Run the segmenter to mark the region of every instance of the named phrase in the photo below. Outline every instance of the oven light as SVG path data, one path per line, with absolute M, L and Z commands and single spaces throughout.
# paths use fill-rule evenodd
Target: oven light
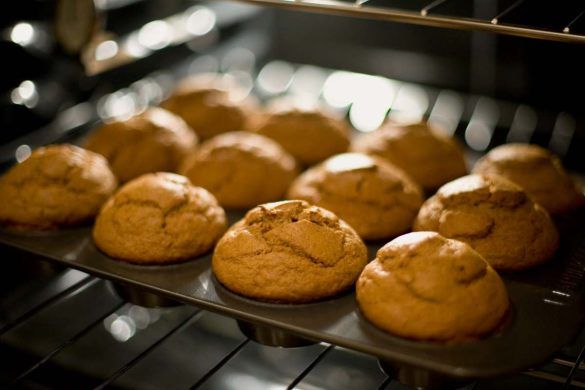
M 422 121 L 429 106 L 429 100 L 425 90 L 417 86 L 405 84 L 399 90 L 389 116 L 392 121 L 402 123 L 414 123 Z
M 327 78 L 326 72 L 317 67 L 305 65 L 299 68 L 295 73 L 293 77 L 292 83 L 289 89 L 291 93 L 297 96 L 311 100 L 318 100 L 319 96 L 322 92 L 323 86 Z
M 110 326 L 109 330 L 113 337 L 118 341 L 125 342 L 133 337 L 136 331 L 136 326 L 132 318 L 126 315 L 122 315 L 115 319 Z
M 349 118 L 352 125 L 360 132 L 370 132 L 375 130 L 381 126 L 385 119 L 388 111 L 391 105 L 391 99 L 386 99 L 382 97 L 379 99 L 374 96 L 370 99 L 359 99 L 352 104 L 349 114 Z
M 353 73 L 340 71 L 338 72 L 333 72 L 327 79 L 324 84 L 323 91 L 323 97 L 328 105 L 338 108 L 343 108 L 349 106 L 353 100 L 353 96 L 352 89 L 357 86 L 354 81 Z
M 335 108 L 343 108 L 360 101 L 365 102 L 372 102 L 376 106 L 376 112 L 381 111 L 381 106 L 391 106 L 394 100 L 398 86 L 396 82 L 381 77 L 349 72 L 339 71 L 331 74 L 324 83 L 322 94 L 326 103 Z
M 11 95 L 11 101 L 15 104 L 24 105 L 29 108 L 32 108 L 36 106 L 38 102 L 38 94 L 36 86 L 34 82 L 29 80 L 25 80 L 16 88 L 12 90 Z
M 118 45 L 115 41 L 111 40 L 106 41 L 102 42 L 96 47 L 95 52 L 95 57 L 96 61 L 102 61 L 107 60 L 116 56 L 118 52 Z
M 30 157 L 32 151 L 29 145 L 24 144 L 19 146 L 18 146 L 15 152 L 15 158 L 18 163 L 20 163 L 24 161 Z
M 143 46 L 153 50 L 159 50 L 169 45 L 171 41 L 171 29 L 167 22 L 161 20 L 157 20 L 146 24 L 140 30 L 138 34 L 138 42 Z
M 211 10 L 207 8 L 203 7 L 194 7 L 186 21 L 186 28 L 189 33 L 195 36 L 202 36 L 210 32 L 214 27 L 216 23 L 216 18 L 215 13 Z
M 264 66 L 258 75 L 257 82 L 260 89 L 270 95 L 275 95 L 283 93 L 289 88 L 294 74 L 294 68 L 288 63 L 281 61 L 272 61 Z
M 10 38 L 13 42 L 18 44 L 22 46 L 26 46 L 30 44 L 34 41 L 35 37 L 35 30 L 31 24 L 26 22 L 22 22 L 15 24 L 10 33 Z
M 469 147 L 476 151 L 485 151 L 488 147 L 490 143 L 492 134 L 490 129 L 488 125 L 484 122 L 480 121 L 473 121 L 469 123 L 469 124 L 465 132 L 465 140 Z
M 469 147 L 476 151 L 485 151 L 489 146 L 497 124 L 500 115 L 498 107 L 493 100 L 483 97 L 478 100 L 469 123 L 465 131 L 465 140 Z

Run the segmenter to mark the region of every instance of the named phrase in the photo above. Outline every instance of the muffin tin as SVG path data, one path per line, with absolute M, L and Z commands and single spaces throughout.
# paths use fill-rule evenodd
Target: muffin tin
M 462 379 L 491 377 L 525 369 L 546 361 L 572 338 L 580 330 L 585 314 L 585 226 L 582 222 L 585 212 L 581 211 L 559 222 L 562 240 L 561 248 L 553 261 L 534 269 L 516 274 L 504 274 L 513 307 L 512 319 L 502 330 L 488 338 L 467 343 L 450 345 L 407 340 L 384 333 L 365 320 L 358 310 L 353 292 L 315 303 L 291 305 L 258 302 L 241 297 L 225 289 L 213 276 L 210 268 L 211 254 L 180 264 L 164 266 L 138 266 L 110 259 L 97 249 L 92 240 L 90 227 L 50 232 L 21 234 L 8 232 L 0 232 L 0 242 L 23 251 L 111 280 L 127 299 L 147 305 L 168 304 L 168 300 L 182 302 L 236 318 L 243 332 L 251 338 L 270 345 L 293 346 L 322 341 L 374 355 L 380 358 L 384 367 L 400 376 L 411 377 L 417 381 L 440 376 Z M 165 298 L 159 301 L 151 297 L 143 302 L 144 296 L 136 291 L 144 291 L 153 296 Z M 369 246 L 370 259 L 383 243 Z M 243 213 L 230 213 L 231 224 L 241 218 Z

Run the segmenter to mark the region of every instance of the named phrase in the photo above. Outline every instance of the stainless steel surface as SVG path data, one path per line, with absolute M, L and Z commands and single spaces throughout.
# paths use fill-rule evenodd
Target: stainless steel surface
M 258 13 L 258 7 L 242 4 L 219 2 L 209 2 L 204 5 L 195 5 L 185 11 L 160 20 L 150 21 L 137 30 L 121 37 L 110 37 L 106 35 L 101 39 L 94 42 L 87 47 L 82 57 L 82 61 L 87 75 L 92 76 L 126 65 L 152 55 L 161 50 L 170 47 L 188 43 L 195 48 L 200 44 L 204 47 L 217 39 L 218 29 L 226 27 L 251 17 Z
M 575 222 L 564 234 L 563 246 L 557 258 L 549 264 L 521 274 L 504 276 L 514 307 L 514 317 L 510 325 L 494 336 L 477 342 L 448 346 L 404 340 L 384 333 L 361 318 L 352 292 L 317 304 L 287 305 L 256 302 L 236 295 L 223 288 L 213 277 L 209 266 L 210 254 L 183 264 L 168 266 L 137 266 L 110 259 L 96 249 L 87 228 L 49 233 L 33 237 L 3 233 L 0 237 L 2 242 L 99 276 L 145 289 L 153 293 L 264 326 L 273 327 L 304 338 L 320 340 L 377 356 L 385 360 L 461 378 L 488 377 L 525 369 L 546 359 L 569 341 L 580 328 L 583 318 L 583 295 L 585 263 L 582 228 Z M 230 215 L 232 223 L 242 215 Z M 507 353 L 511 350 L 515 351 L 514 356 Z
M 237 321 L 239 328 L 245 336 L 257 342 L 268 346 L 287 347 L 298 347 L 310 345 L 316 343 L 316 341 L 309 340 L 289 333 L 280 329 L 256 324 L 241 320 Z
M 142 289 L 121 283 L 115 283 L 109 282 L 108 285 L 116 294 L 124 300 L 139 306 L 151 308 L 164 307 L 171 307 L 180 305 L 180 303 L 156 294 L 151 293 Z
M 565 25 L 558 30 L 549 30 L 535 26 L 524 26 L 502 23 L 501 19 L 507 12 L 496 13 L 491 17 L 484 20 L 478 19 L 445 15 L 434 15 L 431 10 L 437 2 L 435 1 L 417 10 L 410 10 L 394 7 L 377 6 L 374 2 L 366 0 L 345 1 L 339 0 L 238 0 L 251 4 L 266 5 L 299 10 L 375 19 L 438 27 L 468 30 L 484 31 L 530 38 L 575 43 L 585 43 L 585 35 L 573 33 L 571 27 L 578 19 L 582 17 L 582 13 L 577 13 L 574 17 L 567 20 Z
M 297 348 L 274 348 L 253 343 L 239 332 L 235 321 L 209 312 L 197 312 L 185 307 L 177 307 L 170 309 L 147 309 L 121 302 L 103 282 L 93 283 L 73 294 L 62 294 L 66 288 L 47 293 L 31 279 L 34 273 L 10 275 L 12 280 L 19 282 L 3 292 L 10 293 L 25 289 L 31 297 L 39 296 L 47 300 L 57 294 L 62 296 L 56 303 L 28 317 L 0 338 L 0 386 L 11 383 L 18 388 L 91 388 L 107 382 L 115 388 L 150 389 L 219 388 L 226 389 L 257 388 L 337 389 L 378 389 L 403 390 L 407 388 L 381 371 L 375 358 L 342 348 L 320 345 Z M 555 370 L 545 367 L 527 372 L 527 376 L 514 376 L 475 383 L 462 389 L 488 390 L 492 389 L 539 390 L 551 389 L 554 383 L 567 381 L 566 365 L 571 366 L 577 357 L 573 355 L 562 357 L 563 362 Z M 582 379 L 573 380 L 573 388 L 582 387 Z M 575 346 L 581 351 L 584 336 Z M 56 276 L 66 275 L 68 271 L 63 271 Z M 0 309 L 1 316 L 8 314 Z
M 474 382 L 472 381 L 458 381 L 440 374 L 412 366 L 406 365 L 380 360 L 379 363 L 382 370 L 385 374 L 392 378 L 396 378 L 400 383 L 407 384 L 415 388 L 419 388 L 428 390 L 450 388 L 460 388 Z

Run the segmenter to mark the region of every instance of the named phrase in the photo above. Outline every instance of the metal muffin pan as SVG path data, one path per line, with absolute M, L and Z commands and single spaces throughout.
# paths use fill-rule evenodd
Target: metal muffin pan
M 138 266 L 111 259 L 96 249 L 91 237 L 91 227 L 42 233 L 24 234 L 0 231 L 0 243 L 121 284 L 126 288 L 135 288 L 175 301 L 179 301 L 232 317 L 240 321 L 240 329 L 250 337 L 268 344 L 288 346 L 314 341 L 322 341 L 377 356 L 383 361 L 387 369 L 404 370 L 400 375 L 425 377 L 432 373 L 460 379 L 493 377 L 529 368 L 544 362 L 572 339 L 581 328 L 585 313 L 585 227 L 583 210 L 559 222 L 562 240 L 561 247 L 555 259 L 535 269 L 516 274 L 503 274 L 513 305 L 512 318 L 502 330 L 485 339 L 459 344 L 444 344 L 406 340 L 383 332 L 364 319 L 359 311 L 352 291 L 331 299 L 313 303 L 295 305 L 258 302 L 241 297 L 225 289 L 213 276 L 210 267 L 211 253 L 181 264 L 162 266 Z M 230 223 L 242 218 L 243 213 L 229 213 Z M 383 243 L 369 246 L 370 258 Z

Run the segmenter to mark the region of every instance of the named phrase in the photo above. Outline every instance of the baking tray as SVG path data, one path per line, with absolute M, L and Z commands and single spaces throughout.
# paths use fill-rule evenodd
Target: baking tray
M 503 275 L 512 301 L 513 311 L 509 323 L 499 332 L 486 339 L 455 345 L 412 341 L 386 334 L 366 321 L 359 312 L 353 290 L 333 299 L 310 304 L 288 305 L 257 302 L 235 295 L 227 290 L 213 277 L 210 267 L 211 254 L 181 264 L 165 266 L 137 266 L 110 259 L 96 248 L 91 238 L 91 227 L 59 231 L 19 234 L 0 231 L 0 243 L 103 278 L 140 288 L 159 295 L 199 307 L 267 328 L 273 328 L 311 340 L 326 342 L 377 356 L 391 366 L 406 367 L 461 379 L 492 377 L 526 369 L 544 362 L 572 339 L 581 328 L 584 316 L 585 234 L 584 212 L 581 211 L 559 222 L 562 238 L 561 247 L 555 259 L 544 265 L 523 273 Z M 231 224 L 241 218 L 243 213 L 228 213 Z M 383 243 L 369 246 L 370 259 Z

